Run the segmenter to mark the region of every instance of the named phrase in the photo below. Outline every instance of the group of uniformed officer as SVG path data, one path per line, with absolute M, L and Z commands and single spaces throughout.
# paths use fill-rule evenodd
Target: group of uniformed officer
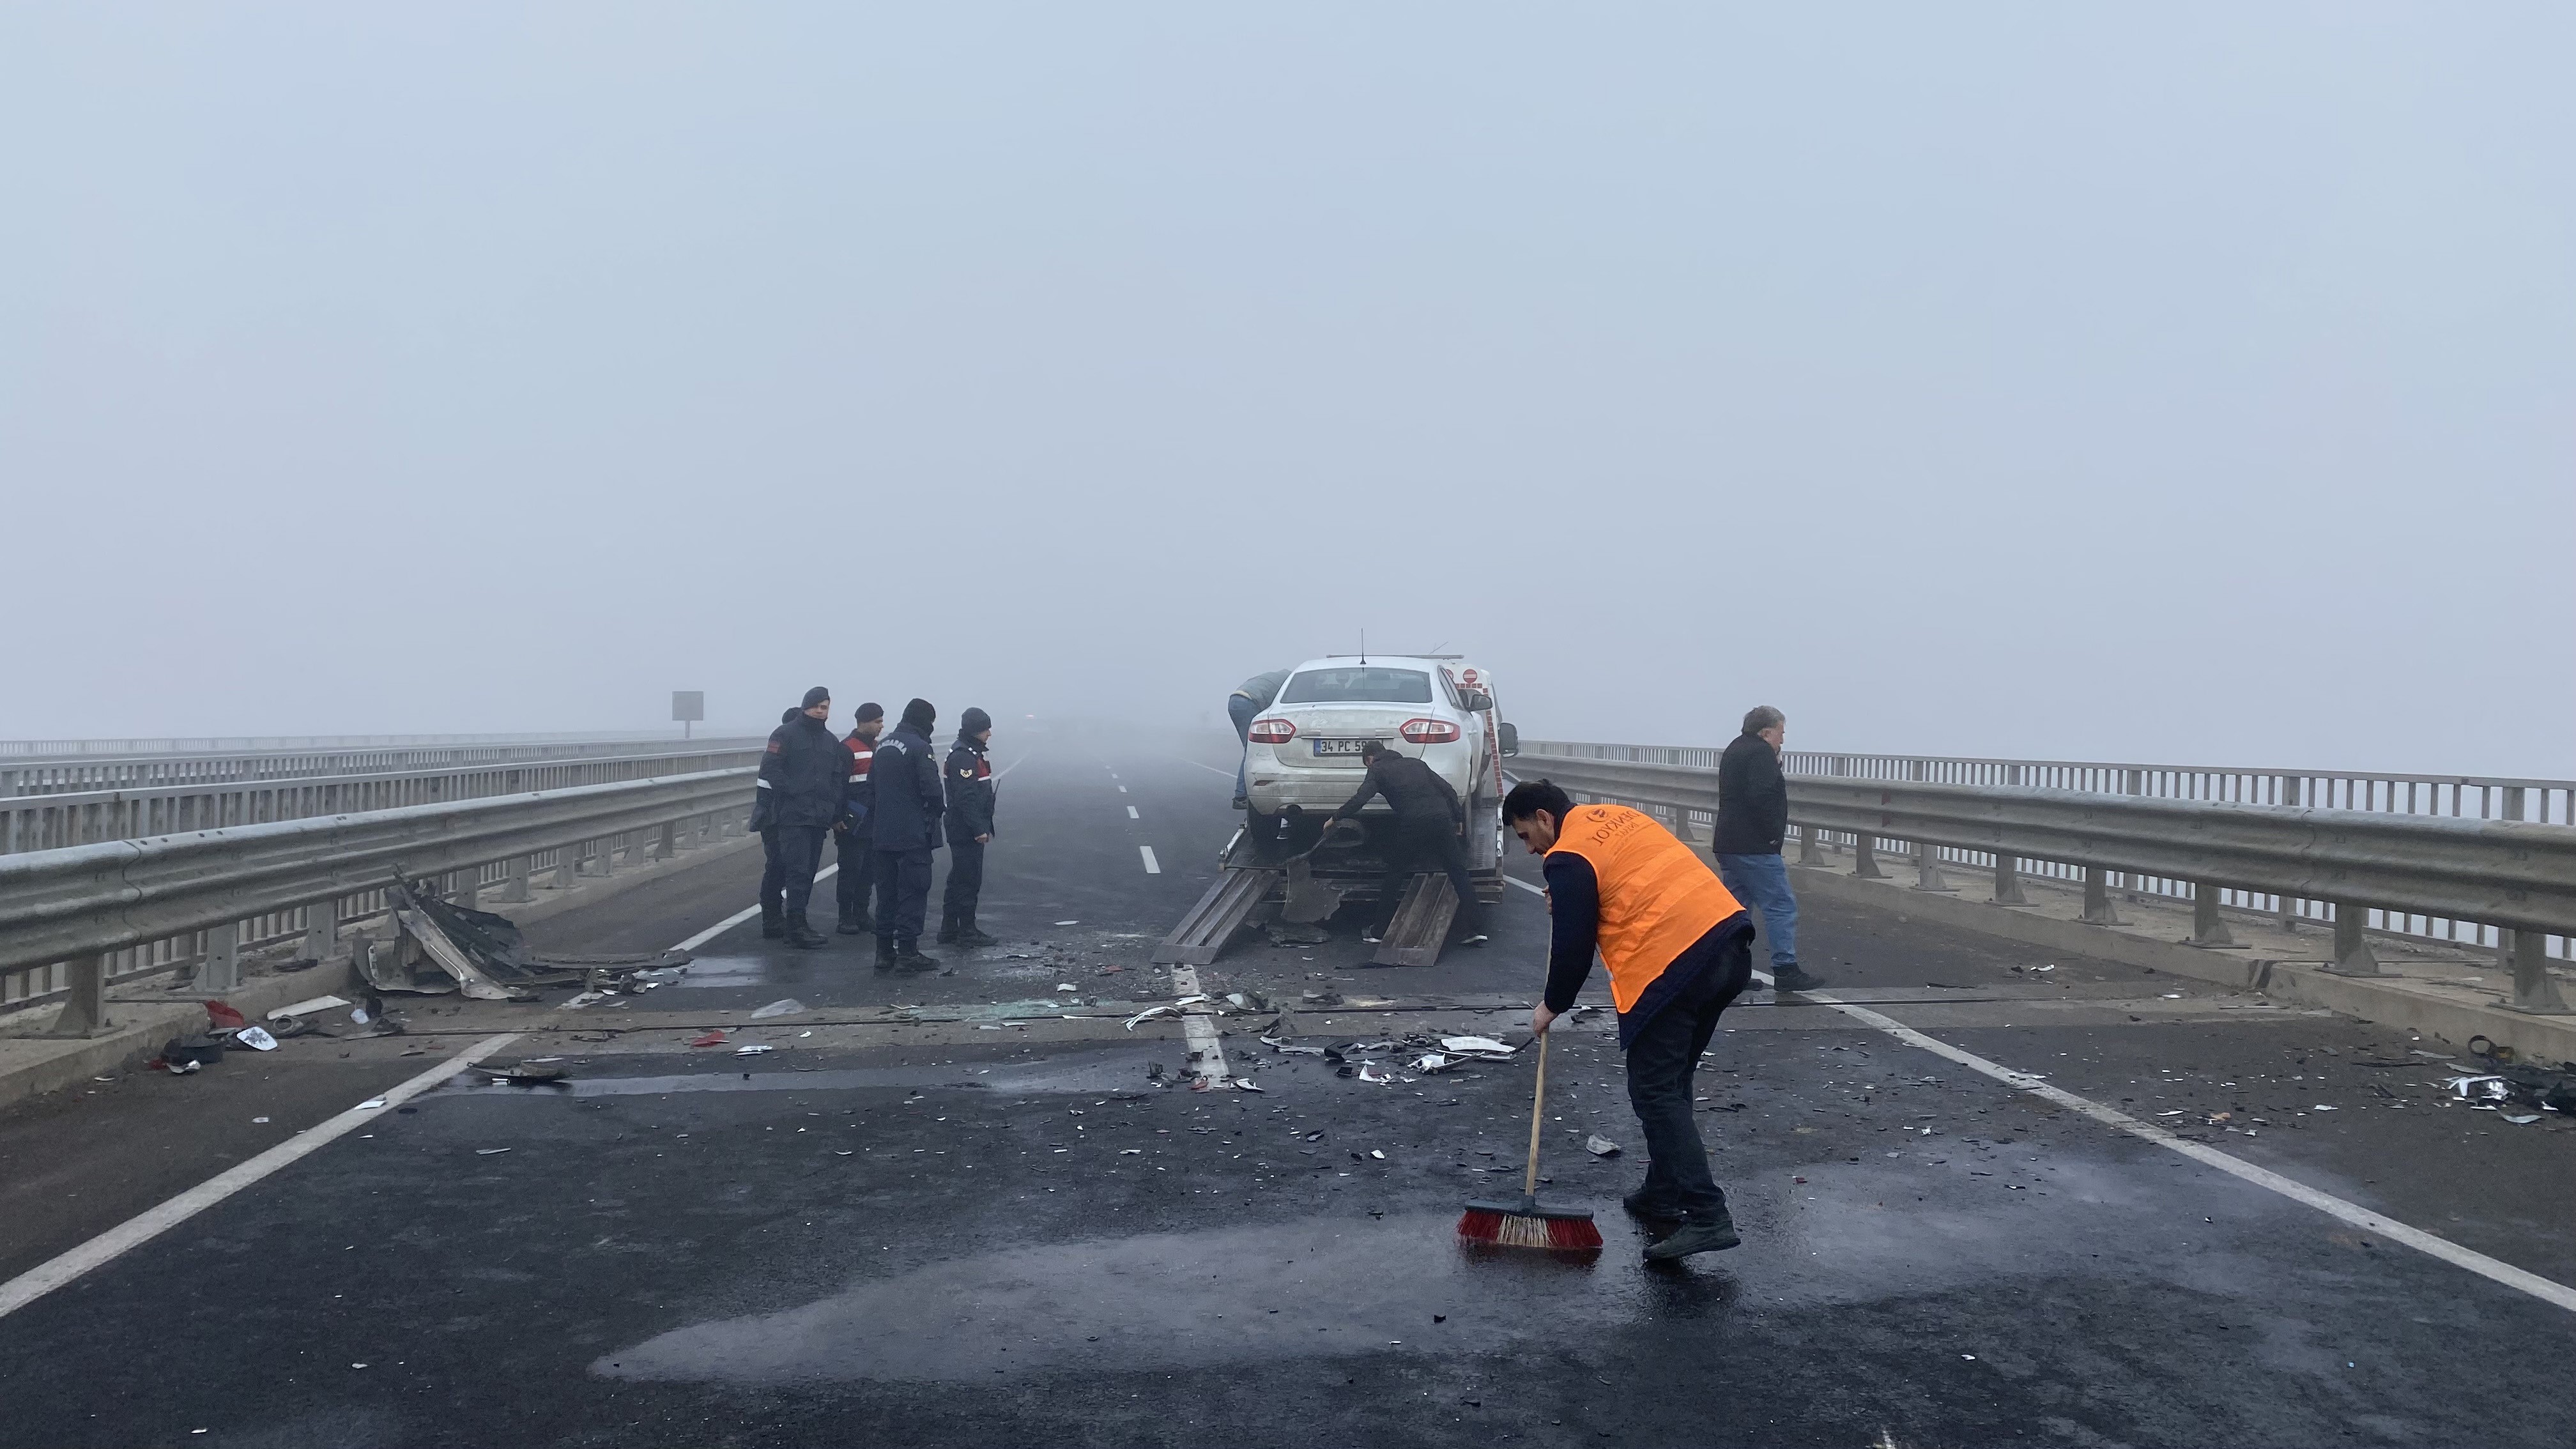
M 824 948 L 830 939 L 811 928 L 807 911 L 826 836 L 836 843 L 839 866 L 835 890 L 839 935 L 876 935 L 876 970 L 910 975 L 938 969 L 940 963 L 919 950 L 933 872 L 933 853 L 945 840 L 951 855 L 938 942 L 970 947 L 997 944 L 976 922 L 985 849 L 994 831 L 995 785 L 987 754 L 993 725 L 984 709 L 967 708 L 944 764 L 934 761 L 935 707 L 918 697 L 907 703 L 893 732 L 884 734 L 884 710 L 876 703 L 861 704 L 846 738 L 832 733 L 830 690 L 817 686 L 772 731 L 760 769 L 751 826 L 762 835 L 766 852 L 760 902 L 764 936 L 804 949 Z

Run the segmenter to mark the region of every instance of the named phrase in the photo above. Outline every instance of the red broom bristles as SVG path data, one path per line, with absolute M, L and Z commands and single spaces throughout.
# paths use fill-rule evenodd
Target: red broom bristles
M 1598 1249 L 1605 1245 L 1597 1226 L 1588 1218 L 1551 1217 L 1519 1213 L 1505 1213 L 1488 1209 L 1468 1209 L 1457 1227 L 1460 1238 L 1500 1246 L 1568 1250 Z

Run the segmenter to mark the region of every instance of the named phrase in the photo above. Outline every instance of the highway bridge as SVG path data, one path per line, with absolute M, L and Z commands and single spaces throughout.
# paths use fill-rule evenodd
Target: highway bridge
M 759 939 L 745 816 L 756 741 L 566 738 L 59 742 L 0 754 L 0 1445 L 969 1443 L 2563 1444 L 2576 1382 L 2576 1116 L 2502 1093 L 2576 1056 L 2565 994 L 2576 885 L 2570 782 L 2192 766 L 1792 753 L 1792 850 L 1816 995 L 1752 993 L 1729 1012 L 1703 1071 L 1702 1126 L 1746 1237 L 1740 1249 L 1650 1269 L 1618 1204 L 1642 1156 L 1605 1010 L 1580 1015 L 1555 1044 L 1540 1166 L 1552 1193 L 1595 1208 L 1610 1244 L 1597 1258 L 1474 1254 L 1453 1238 L 1460 1201 L 1517 1178 L 1528 1120 L 1531 1052 L 1424 1063 L 1446 1036 L 1525 1044 L 1547 926 L 1533 861 L 1513 852 L 1490 947 L 1380 968 L 1344 917 L 1324 945 L 1274 944 L 1255 910 L 1207 964 L 1155 964 L 1156 945 L 1211 887 L 1235 823 L 1227 739 L 1099 730 L 1006 741 L 982 923 L 1002 940 L 920 978 L 877 975 L 859 937 L 806 953 Z M 381 989 L 429 900 L 501 912 L 557 958 L 691 956 L 685 969 L 601 969 L 489 999 Z M 1512 770 L 1646 809 L 1703 846 L 1713 801 L 1706 748 L 1530 740 Z M 249 1020 L 330 995 L 277 1042 L 177 1076 L 147 1063 L 221 1002 Z

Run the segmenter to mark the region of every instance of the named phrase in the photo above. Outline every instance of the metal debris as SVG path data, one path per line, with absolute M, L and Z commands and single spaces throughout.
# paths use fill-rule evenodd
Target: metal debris
M 790 997 L 771 1002 L 750 1013 L 750 1018 L 756 1020 L 773 1018 L 804 1013 L 808 1008 L 800 1000 Z

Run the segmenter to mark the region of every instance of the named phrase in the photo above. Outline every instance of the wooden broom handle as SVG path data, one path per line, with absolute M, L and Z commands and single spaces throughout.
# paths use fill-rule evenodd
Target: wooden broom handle
M 1547 1033 L 1541 1033 L 1538 1038 L 1539 1050 L 1533 1106 L 1533 1118 L 1530 1132 L 1524 1194 L 1526 1198 L 1534 1198 L 1537 1179 L 1537 1155 L 1540 1139 L 1547 1057 Z

